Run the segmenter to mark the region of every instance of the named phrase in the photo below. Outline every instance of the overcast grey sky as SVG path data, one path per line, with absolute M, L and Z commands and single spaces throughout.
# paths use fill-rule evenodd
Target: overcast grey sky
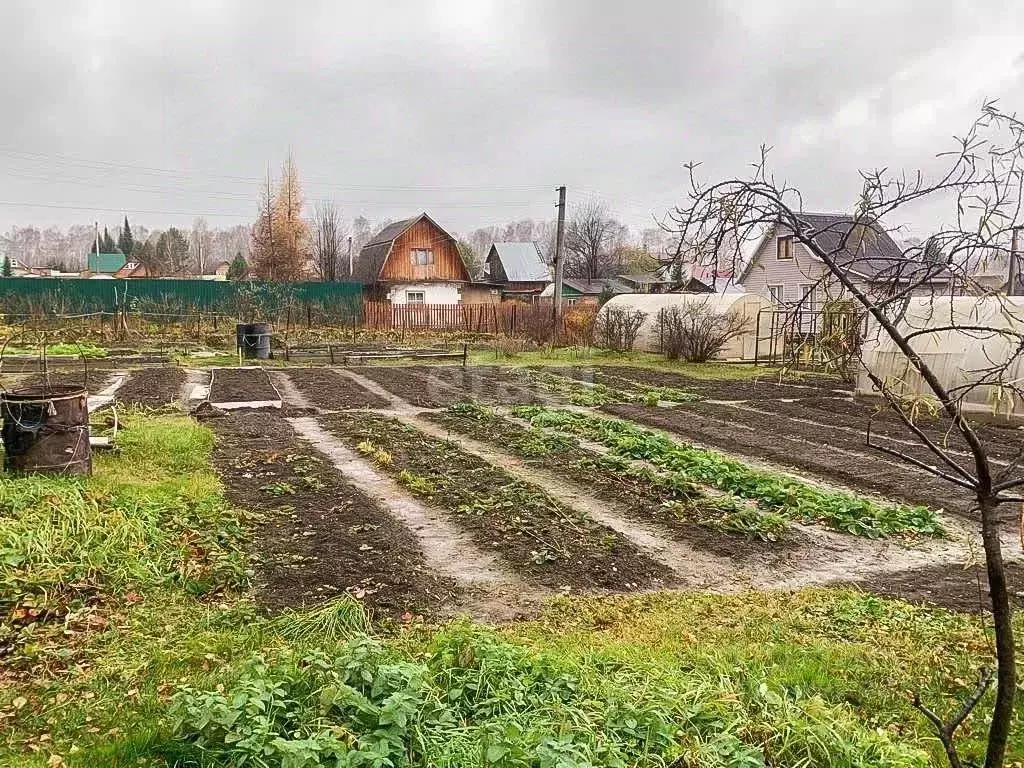
M 605 199 L 624 222 L 641 227 L 665 212 L 684 188 L 683 162 L 702 159 L 709 176 L 743 172 L 763 141 L 774 146 L 773 167 L 803 189 L 808 209 L 847 210 L 856 197 L 858 167 L 920 167 L 969 124 L 984 98 L 999 98 L 1005 109 L 1024 111 L 1024 3 L 1013 0 L 916 1 L 724 0 L 720 2 L 564 0 L 411 2 L 163 0 L 5 0 L 0 7 L 0 105 L 0 230 L 14 224 L 115 223 L 121 210 L 150 227 L 187 224 L 198 214 L 217 227 L 253 219 L 261 176 L 292 148 L 310 199 L 333 198 L 349 216 L 396 217 L 426 209 L 455 231 L 526 217 L 552 218 L 555 185 L 565 183 L 571 200 Z

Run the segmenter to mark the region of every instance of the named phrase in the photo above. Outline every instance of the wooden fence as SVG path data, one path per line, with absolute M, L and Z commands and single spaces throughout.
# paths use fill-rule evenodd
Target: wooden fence
M 455 331 L 472 333 L 513 335 L 520 334 L 536 334 L 549 335 L 552 323 L 552 307 L 548 305 L 528 305 L 515 302 L 499 303 L 448 305 L 432 304 L 414 304 L 396 305 L 389 302 L 365 302 L 363 309 L 363 327 L 378 330 L 420 329 Z

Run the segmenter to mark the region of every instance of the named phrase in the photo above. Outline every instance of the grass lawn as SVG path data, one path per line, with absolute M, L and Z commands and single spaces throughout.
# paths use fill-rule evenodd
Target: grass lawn
M 0 633 L 0 766 L 389 766 L 663 766 L 675 760 L 686 766 L 921 766 L 942 764 L 940 748 L 907 699 L 912 690 L 944 713 L 973 686 L 977 666 L 991 662 L 990 641 L 977 619 L 840 590 L 723 596 L 677 592 L 614 598 L 557 599 L 532 621 L 492 628 L 459 621 L 439 626 L 415 619 L 393 626 L 372 622 L 347 598 L 303 613 L 268 616 L 255 606 L 248 589 L 247 527 L 257 521 L 227 505 L 209 462 L 211 432 L 184 417 L 132 414 L 120 436 L 121 452 L 99 456 L 92 479 L 0 479 L 0 607 L 5 618 Z M 975 756 L 985 724 L 980 713 L 965 724 L 965 757 Z M 1012 751 L 1019 766 L 1024 758 L 1024 736 L 1018 719 Z

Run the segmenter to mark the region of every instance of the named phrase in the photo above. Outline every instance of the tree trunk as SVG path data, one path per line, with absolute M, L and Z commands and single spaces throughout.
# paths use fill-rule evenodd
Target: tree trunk
M 1016 689 L 1016 669 L 1012 612 L 1007 585 L 999 535 L 998 506 L 992 497 L 983 498 L 980 505 L 982 525 L 982 532 L 994 625 L 997 663 L 996 694 L 986 753 L 985 768 L 1002 768 L 1004 763 L 1009 731 L 1013 716 L 1013 708 Z

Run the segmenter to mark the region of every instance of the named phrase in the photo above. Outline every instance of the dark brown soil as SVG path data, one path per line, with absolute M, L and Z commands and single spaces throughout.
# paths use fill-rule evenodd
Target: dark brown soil
M 849 389 L 839 379 L 831 377 L 810 377 L 792 378 L 780 383 L 776 375 L 767 374 L 755 379 L 733 380 L 719 380 L 700 378 L 681 373 L 628 366 L 533 366 L 529 368 L 581 381 L 596 383 L 624 390 L 640 390 L 659 387 L 668 387 L 694 393 L 710 399 L 729 400 L 757 400 L 822 395 L 831 395 L 833 389 Z
M 95 393 L 105 388 L 110 374 L 105 371 L 95 371 L 90 369 L 87 379 L 84 370 L 72 372 L 51 372 L 48 377 L 38 373 L 24 377 L 8 386 L 12 389 L 34 386 L 45 386 L 48 380 L 49 386 L 69 386 L 84 387 L 91 393 Z
M 325 410 L 340 410 L 356 408 L 387 408 L 389 402 L 360 386 L 349 378 L 330 369 L 312 368 L 296 368 L 287 370 L 286 374 L 300 392 L 316 407 Z
M 275 413 L 237 412 L 208 420 L 217 437 L 213 461 L 224 482 L 230 502 L 265 516 L 254 528 L 254 547 L 258 563 L 259 600 L 272 609 L 312 604 L 347 592 L 381 615 L 398 616 L 406 612 L 427 612 L 452 598 L 455 584 L 429 571 L 413 534 L 352 485 L 324 458 L 295 436 L 289 423 Z
M 185 373 L 183 369 L 175 367 L 151 368 L 132 371 L 129 378 L 116 392 L 116 399 L 122 403 L 156 408 L 166 406 L 173 403 L 179 398 L 185 379 Z
M 721 515 L 713 498 L 706 496 L 698 485 L 672 482 L 649 471 L 636 469 L 625 461 L 602 455 L 582 447 L 570 437 L 553 435 L 524 427 L 497 416 L 474 418 L 443 411 L 425 417 L 453 431 L 491 445 L 537 467 L 564 478 L 597 499 L 614 503 L 635 519 L 660 525 L 672 536 L 708 551 L 740 561 L 756 558 L 763 561 L 766 553 L 791 549 L 792 541 L 767 542 L 734 532 L 715 529 Z M 798 537 L 794 533 L 786 539 Z
M 279 396 L 270 381 L 267 372 L 261 368 L 217 368 L 212 371 L 212 385 L 210 395 L 210 402 L 217 403 L 261 401 L 278 400 Z
M 358 366 L 352 368 L 352 372 L 372 380 L 394 395 L 415 406 L 426 408 L 438 408 L 455 403 L 463 397 L 455 387 L 449 386 L 411 366 Z
M 745 423 L 746 413 L 722 418 L 695 408 L 665 408 L 617 404 L 604 407 L 608 413 L 672 432 L 687 440 L 733 453 L 809 472 L 854 488 L 877 493 L 884 497 L 965 514 L 971 509 L 970 498 L 962 491 L 943 480 L 913 469 L 905 469 L 869 456 L 852 455 L 829 444 L 827 436 L 815 435 L 804 438 L 787 424 L 784 431 L 777 423 L 768 428 L 757 428 Z
M 971 613 L 977 613 L 983 608 L 988 611 L 989 601 L 986 577 L 983 566 L 976 565 L 966 568 L 960 564 L 952 563 L 908 570 L 892 574 L 884 574 L 856 581 L 852 585 L 869 592 L 883 596 L 899 598 L 912 603 L 938 606 L 946 609 Z M 1007 578 L 1013 602 L 1019 607 L 1024 607 L 1024 567 L 1021 563 L 1010 563 L 1006 565 Z
M 754 404 L 757 408 L 796 417 L 854 428 L 864 435 L 870 420 L 872 435 L 891 437 L 902 440 L 918 440 L 896 414 L 887 408 L 879 409 L 872 404 L 855 401 L 850 398 L 832 398 L 814 397 L 791 402 L 761 402 Z M 1013 426 L 988 423 L 973 423 L 973 427 L 984 443 L 991 458 L 1013 462 L 1024 450 L 1024 430 Z M 966 445 L 955 429 L 950 429 L 950 420 L 918 415 L 914 423 L 936 444 L 944 448 L 966 452 Z M 927 451 L 930 464 L 938 460 Z
M 551 499 L 541 488 L 516 479 L 477 456 L 459 449 L 456 443 L 434 438 L 408 425 L 373 414 L 332 414 L 323 419 L 324 426 L 339 438 L 356 447 L 367 442 L 390 456 L 386 463 L 377 462 L 381 469 L 399 477 L 414 495 L 445 510 L 457 525 L 465 529 L 480 547 L 497 553 L 517 573 L 544 586 L 625 591 L 663 586 L 673 580 L 670 569 L 653 560 L 622 535 Z
M 417 372 L 440 380 L 447 386 L 456 390 L 462 398 L 471 398 L 478 401 L 491 404 L 540 404 L 554 402 L 551 396 L 543 395 L 524 383 L 515 373 L 497 366 L 416 366 Z

